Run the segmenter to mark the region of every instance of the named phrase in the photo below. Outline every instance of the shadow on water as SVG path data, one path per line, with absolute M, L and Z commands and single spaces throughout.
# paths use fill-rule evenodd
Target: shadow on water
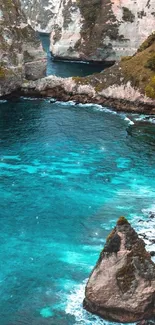
M 127 134 L 135 138 L 142 143 L 152 145 L 150 146 L 155 146 L 155 128 L 154 124 L 152 124 L 148 122 L 138 121 L 140 122 L 136 122 L 134 125 L 130 125 L 127 129 Z
M 49 51 L 50 45 L 50 38 L 49 34 L 40 33 L 38 34 L 43 46 L 43 48 L 47 53 L 47 75 L 55 75 L 61 77 L 81 76 L 86 76 L 95 73 L 103 71 L 105 68 L 111 65 L 110 63 L 100 62 L 102 63 L 89 63 L 78 61 L 80 62 L 74 61 L 76 62 L 68 61 L 57 61 L 53 59 L 50 50 Z

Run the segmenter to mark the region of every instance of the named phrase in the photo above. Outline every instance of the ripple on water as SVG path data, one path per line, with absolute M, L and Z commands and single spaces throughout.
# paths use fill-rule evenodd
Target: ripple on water
M 140 133 L 135 121 L 135 116 L 129 114 L 117 113 L 96 105 L 76 105 L 72 103 L 51 103 L 47 100 L 23 100 L 2 103 L 0 110 L 1 115 L 0 124 L 0 201 L 1 209 L 0 224 L 1 232 L 0 243 L 2 247 L 1 251 L 0 284 L 1 293 L 0 306 L 0 317 L 2 325 L 76 325 L 95 325 L 111 324 L 91 315 L 82 309 L 82 304 L 85 283 L 82 281 L 87 278 L 95 264 L 109 232 L 114 226 L 118 217 L 122 215 L 126 215 L 141 234 L 144 228 L 150 237 L 154 224 L 147 223 L 147 214 L 155 199 L 155 168 L 153 124 L 149 128 L 140 121 Z M 144 221 L 138 224 L 138 218 Z M 127 119 L 134 120 L 134 125 Z

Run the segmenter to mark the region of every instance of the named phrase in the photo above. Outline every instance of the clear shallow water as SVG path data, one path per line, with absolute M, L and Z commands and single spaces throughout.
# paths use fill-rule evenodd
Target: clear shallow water
M 0 241 L 1 246 L 0 255 L 0 325 L 98 325 L 113 324 L 102 320 L 83 311 L 82 304 L 84 284 L 92 269 L 104 244 L 106 237 L 120 215 L 126 215 L 136 228 L 138 218 L 146 220 L 147 216 L 146 211 L 152 210 L 155 198 L 155 124 L 137 122 L 133 124 L 132 120 L 139 120 L 139 116 L 118 115 L 98 106 L 90 105 L 74 105 L 70 103 L 59 103 L 51 104 L 47 101 L 21 99 L 19 102 L 2 102 L 0 108 L 0 225 L 1 232 Z
M 78 62 L 72 61 L 74 62 L 66 61 L 53 61 L 51 54 L 49 50 L 49 35 L 41 34 L 39 34 L 39 38 L 40 38 L 44 49 L 47 54 L 47 75 L 55 75 L 60 77 L 83 76 L 89 75 L 98 72 L 100 72 L 105 69 L 105 64 L 99 63 L 90 63 L 90 64 L 82 62 Z

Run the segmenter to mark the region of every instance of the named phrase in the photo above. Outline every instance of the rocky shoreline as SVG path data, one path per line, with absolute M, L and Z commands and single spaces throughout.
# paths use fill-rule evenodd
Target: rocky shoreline
M 77 85 L 73 78 L 65 78 L 65 79 L 54 76 L 50 76 L 33 82 L 25 82 L 20 89 L 12 94 L 12 96 L 21 96 L 47 98 L 53 98 L 56 100 L 67 102 L 68 101 L 73 101 L 78 104 L 79 103 L 86 104 L 88 103 L 97 104 L 108 107 L 119 112 L 125 112 L 155 115 L 155 102 L 148 100 L 144 101 L 136 99 L 136 100 L 123 99 L 119 98 L 115 98 L 112 96 L 105 96 L 101 94 L 95 92 L 94 88 L 88 85 Z
M 108 107 L 117 111 L 130 112 L 153 115 L 155 114 L 155 78 L 154 67 L 155 35 L 153 32 L 132 57 L 123 58 L 120 62 L 117 62 L 112 66 L 99 73 L 95 73 L 85 77 L 75 77 L 63 78 L 53 75 L 40 79 L 35 78 L 31 74 L 29 80 L 25 79 L 12 95 L 17 96 L 21 96 L 51 98 L 55 98 L 55 100 L 64 101 L 72 101 L 85 104 L 88 103 L 97 104 Z M 33 74 L 35 75 L 36 68 Z
M 144 114 L 155 116 L 155 106 L 151 104 L 142 103 L 137 101 L 134 102 L 125 100 L 110 98 L 103 97 L 101 98 L 90 98 L 89 96 L 85 95 L 70 95 L 64 92 L 62 91 L 64 90 L 56 89 L 50 90 L 50 96 L 49 93 L 46 96 L 31 90 L 24 91 L 23 88 L 16 91 L 9 95 L 3 96 L 2 95 L 1 99 L 8 99 L 10 100 L 14 98 L 18 98 L 22 96 L 29 98 L 29 97 L 40 98 L 45 98 L 43 99 L 49 98 L 50 101 L 51 99 L 51 104 L 55 103 L 57 101 L 67 102 L 72 101 L 76 103 L 74 104 L 97 104 L 110 109 L 114 111 L 121 112 L 133 113 Z

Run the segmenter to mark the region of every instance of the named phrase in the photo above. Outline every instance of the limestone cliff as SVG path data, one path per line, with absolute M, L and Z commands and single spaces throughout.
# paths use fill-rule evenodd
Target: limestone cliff
M 77 102 L 88 103 L 88 102 L 95 103 L 114 108 L 117 110 L 128 111 L 134 111 L 142 113 L 155 114 L 155 34 L 153 32 L 139 48 L 136 54 L 132 56 L 122 58 L 121 62 L 117 63 L 111 67 L 104 70 L 103 72 L 94 74 L 86 77 L 76 77 L 63 79 L 53 76 L 48 77 L 36 82 L 31 82 L 23 85 L 22 91 L 26 94 L 31 94 L 37 96 L 51 96 L 61 100 L 73 100 Z
M 107 60 L 111 61 L 119 59 L 121 56 L 132 55 L 143 41 L 151 34 L 154 29 L 155 23 L 155 0 L 90 0 L 30 0 L 21 0 L 23 8 L 33 27 L 37 30 L 51 33 L 51 50 L 54 56 L 61 59 L 63 58 L 85 60 Z
M 35 33 L 32 28 L 27 22 L 25 16 L 22 12 L 20 2 L 19 0 L 4 0 L 0 2 L 0 96 L 7 94 L 18 88 L 20 86 L 24 79 L 35 80 L 44 76 L 45 76 L 46 67 L 46 63 L 45 54 L 43 51 L 39 41 L 37 39 Z

